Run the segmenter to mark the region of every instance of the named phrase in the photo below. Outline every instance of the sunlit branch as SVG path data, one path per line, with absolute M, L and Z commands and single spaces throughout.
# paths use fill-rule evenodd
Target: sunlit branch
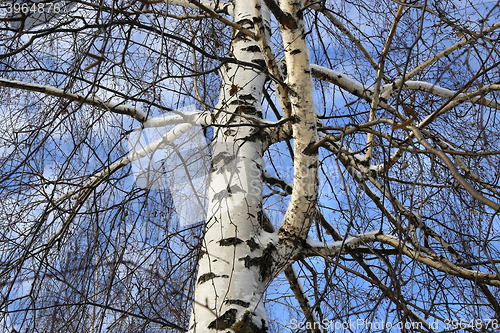
M 456 91 L 441 87 L 437 85 L 426 82 L 420 81 L 405 81 L 405 84 L 403 85 L 402 90 L 417 90 L 427 92 L 433 95 L 438 96 L 444 98 L 451 98 L 457 94 L 457 91 Z M 473 97 L 469 94 L 474 92 L 470 92 L 467 94 L 463 93 L 459 93 L 456 97 L 460 99 L 466 97 L 465 101 L 489 107 L 497 109 L 500 109 L 500 103 L 495 99 L 483 96 L 479 96 Z M 487 85 L 478 90 L 478 94 L 485 93 L 491 91 L 498 90 L 498 85 Z M 385 85 L 381 89 L 382 93 L 388 89 L 390 89 L 391 85 Z
M 500 85 L 496 84 L 486 85 L 472 92 L 458 94 L 456 92 L 427 83 L 418 81 L 409 81 L 404 83 L 408 85 L 408 89 L 416 89 L 420 90 L 425 89 L 432 93 L 442 97 L 450 97 L 457 95 L 455 99 L 450 102 L 436 113 L 431 114 L 420 123 L 417 127 L 421 128 L 440 115 L 465 102 L 475 102 L 479 104 L 491 107 L 498 107 L 498 103 L 492 99 L 481 96 L 489 91 L 496 91 L 500 89 Z M 311 65 L 313 76 L 335 84 L 359 97 L 363 98 L 370 101 L 373 95 L 372 89 L 341 73 L 316 65 Z M 373 168 L 376 173 L 381 173 L 383 170 L 397 162 L 408 146 L 407 142 L 413 137 L 413 133 L 410 133 L 401 146 L 387 161 Z M 498 191 L 493 188 L 476 175 L 470 172 L 471 178 L 479 182 L 492 192 L 498 195 Z M 393 114 L 397 111 L 383 101 L 379 101 L 379 105 L 385 109 L 391 111 Z M 322 142 L 329 141 L 333 139 L 330 135 L 322 139 Z M 464 164 L 459 157 L 454 157 L 460 160 L 456 162 L 463 168 Z M 404 116 L 400 112 L 396 113 L 404 120 Z M 426 130 L 421 130 L 427 135 L 429 134 Z M 451 149 L 449 146 L 441 148 Z
M 353 177 L 361 184 L 364 191 L 368 195 L 387 217 L 390 220 L 395 222 L 396 218 L 390 213 L 385 205 L 380 201 L 380 197 L 373 192 L 356 173 L 353 168 L 347 168 Z M 384 291 L 390 290 L 387 286 L 381 282 L 379 278 L 365 261 L 361 255 L 353 251 L 348 252 L 365 271 L 368 277 L 373 283 Z M 315 218 L 332 237 L 335 241 L 342 242 L 343 238 L 335 227 L 332 226 L 325 218 L 318 207 L 314 212 Z M 286 194 L 291 194 L 292 184 L 284 180 L 277 178 L 266 172 L 264 172 L 263 177 L 266 182 L 271 185 L 280 187 Z M 414 311 L 410 309 L 406 306 L 406 303 L 399 298 L 392 297 L 388 293 L 388 296 L 394 304 L 401 306 L 405 309 L 404 311 L 415 321 L 420 322 L 426 327 L 429 325 Z M 307 297 L 301 300 L 307 303 L 302 306 L 300 298 L 302 294 L 299 290 L 293 291 L 302 307 L 304 313 L 308 313 Z M 335 260 L 334 264 L 338 264 L 338 260 Z M 293 280 L 293 276 L 286 277 Z M 347 247 L 343 249 L 349 250 Z M 361 273 L 357 273 L 364 277 Z M 287 274 L 286 269 L 284 274 Z M 329 259 L 327 256 L 325 259 Z
M 128 115 L 141 122 L 145 121 L 147 117 L 145 113 L 140 108 L 123 104 L 106 102 L 97 97 L 89 96 L 88 97 L 66 92 L 60 89 L 50 86 L 23 82 L 4 79 L 0 78 L 0 86 L 44 93 L 44 94 L 52 96 L 64 98 L 68 100 L 75 101 L 84 104 L 95 106 L 108 111 L 120 114 Z
M 373 99 L 373 87 L 367 86 L 340 72 L 314 64 L 311 64 L 311 75 L 315 78 L 329 82 L 349 92 L 354 95 L 371 103 Z M 381 96 L 378 102 L 378 106 L 387 110 L 401 119 L 406 120 L 404 116 L 391 106 L 387 104 L 387 100 Z
M 317 201 L 319 184 L 318 171 L 318 152 L 305 152 L 308 146 L 315 143 L 318 139 L 317 126 L 317 116 L 314 104 L 314 88 L 311 73 L 309 50 L 305 36 L 305 26 L 302 13 L 298 14 L 302 9 L 302 5 L 297 3 L 293 0 L 284 0 L 279 4 L 283 14 L 295 19 L 296 28 L 292 29 L 282 26 L 281 30 L 287 70 L 287 82 L 290 100 L 292 106 L 291 115 L 295 120 L 292 125 L 294 152 L 294 187 L 287 210 L 283 218 L 278 234 L 284 239 L 294 242 L 298 239 L 306 239 L 312 222 L 311 214 Z
M 425 118 L 418 126 L 419 128 L 423 128 L 429 124 L 435 119 L 441 115 L 449 111 L 459 105 L 472 99 L 477 98 L 481 99 L 482 95 L 490 91 L 496 90 L 500 90 L 500 84 L 490 84 L 492 85 L 487 85 L 480 88 L 476 90 L 467 93 L 459 94 L 456 99 L 454 99 L 443 107 L 435 111 Z
M 381 231 L 377 230 L 372 232 L 365 233 L 357 236 L 351 237 L 346 240 L 325 244 L 324 243 L 310 240 L 308 242 L 310 249 L 306 255 L 311 256 L 321 255 L 330 256 L 335 256 L 341 253 L 348 253 L 349 250 L 365 246 L 369 243 L 380 243 L 389 245 L 400 250 L 402 254 L 412 259 L 443 272 L 459 277 L 465 278 L 474 281 L 479 280 L 482 282 L 495 286 L 500 286 L 500 275 L 486 273 L 476 270 L 465 269 L 451 262 L 442 256 L 425 254 L 407 244 L 407 243 L 396 237 L 388 235 Z
M 176 115 L 162 115 L 154 118 L 150 118 L 145 122 L 141 125 L 145 128 L 163 127 L 164 126 L 181 124 L 188 123 L 199 126 L 207 126 L 211 125 L 212 121 L 212 113 L 208 111 L 192 111 L 190 112 L 180 112 Z

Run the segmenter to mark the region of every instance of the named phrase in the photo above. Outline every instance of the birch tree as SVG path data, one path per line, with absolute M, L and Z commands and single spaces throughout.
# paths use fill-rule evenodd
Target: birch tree
M 499 3 L 492 1 L 382 1 L 232 0 L 44 1 L 2 2 L 0 36 L 1 184 L 1 330 L 15 332 L 243 332 L 416 331 L 435 332 L 447 330 L 490 331 L 500 326 L 499 218 L 500 205 L 499 128 Z

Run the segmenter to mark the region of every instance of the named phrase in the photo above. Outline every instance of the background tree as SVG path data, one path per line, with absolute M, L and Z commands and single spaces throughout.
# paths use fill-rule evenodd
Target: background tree
M 0 44 L 1 127 L 0 156 L 1 329 L 14 332 L 129 332 L 186 331 L 195 332 L 378 331 L 393 325 L 400 331 L 491 330 L 500 326 L 498 217 L 500 193 L 498 99 L 499 81 L 499 3 L 492 1 L 360 1 L 236 0 L 231 2 L 187 0 L 157 1 L 98 1 L 42 2 L 3 2 Z M 206 166 L 206 194 L 197 186 Z M 191 217 L 197 206 L 205 208 L 204 218 Z M 169 177 L 164 190 L 162 172 L 188 178 Z M 146 140 L 141 133 L 155 132 L 158 140 Z M 182 189 L 191 190 L 192 196 L 179 199 Z M 202 144 L 197 140 L 196 128 L 203 129 Z M 138 176 L 139 161 L 149 171 Z

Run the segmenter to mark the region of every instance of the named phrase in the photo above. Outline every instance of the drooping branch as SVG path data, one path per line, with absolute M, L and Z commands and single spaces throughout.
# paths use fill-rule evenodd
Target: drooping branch
M 373 58 L 361 41 L 356 37 L 354 35 L 340 20 L 335 17 L 329 9 L 323 7 L 318 4 L 313 4 L 308 6 L 309 7 L 320 12 L 324 15 L 343 33 L 348 37 L 350 41 L 354 43 L 363 54 L 373 68 L 377 71 L 378 65 Z
M 415 228 L 421 229 L 426 236 L 434 238 L 456 261 L 458 265 L 465 265 L 465 262 L 456 249 L 439 234 L 430 227 L 419 217 L 402 205 L 400 201 L 391 194 L 381 182 L 379 179 L 374 177 L 366 167 L 357 159 L 349 153 L 347 148 L 341 148 L 339 143 L 332 143 L 328 141 L 323 143 L 323 147 L 331 151 L 336 153 L 342 163 L 365 194 L 373 201 L 383 214 L 399 231 L 403 228 L 399 221 L 389 210 L 382 201 L 381 197 L 368 186 L 367 181 L 373 184 L 395 207 L 399 211 L 408 219 L 411 233 L 415 235 Z M 497 314 L 500 315 L 500 305 L 486 284 L 477 280 L 477 284 L 492 306 Z M 429 248 L 422 246 L 418 240 L 413 237 L 414 246 L 418 247 L 419 250 L 431 255 L 436 255 L 435 251 Z M 450 147 L 440 140 L 436 142 L 444 149 Z M 338 235 L 333 231 L 329 231 L 333 236 Z M 367 174 L 367 179 L 362 176 Z M 340 240 L 339 234 L 336 240 Z
M 407 304 L 399 298 L 386 292 L 391 289 L 385 285 L 366 262 L 360 254 L 355 251 L 349 251 L 351 248 L 344 248 L 356 261 L 365 271 L 367 276 L 371 282 L 385 292 L 391 301 L 398 306 L 401 306 L 404 310 L 415 322 L 419 322 L 432 332 L 427 322 L 420 317 L 416 312 L 408 308 Z M 313 313 L 310 309 L 309 300 L 301 288 L 292 285 L 296 279 L 292 271 L 293 267 L 291 265 L 285 270 L 285 274 L 298 301 L 303 311 L 306 315 L 306 319 L 312 323 L 317 322 L 317 319 L 307 317 L 307 313 Z M 395 224 L 396 218 L 389 211 L 385 205 L 381 202 L 380 197 L 373 192 L 364 182 L 362 178 L 357 176 L 353 168 L 347 168 L 352 176 L 359 182 L 366 193 L 389 220 Z M 314 213 L 314 218 L 332 237 L 336 241 L 341 243 L 344 239 L 336 228 L 329 223 L 317 207 Z M 292 194 L 292 184 L 284 180 L 278 178 L 264 171 L 263 178 L 269 185 L 279 187 L 287 195 Z M 490 291 L 485 287 L 487 292 Z M 334 264 L 338 264 L 337 260 Z
M 373 121 L 375 118 L 375 114 L 379 104 L 379 95 L 385 68 L 385 61 L 394 37 L 399 22 L 402 16 L 403 12 L 403 5 L 400 5 L 397 12 L 391 28 L 380 57 L 377 68 L 377 75 L 374 88 L 373 89 L 373 97 L 370 108 L 369 121 Z M 367 134 L 366 149 L 367 149 L 365 157 L 369 163 L 372 155 L 373 147 L 373 136 L 372 132 Z
M 415 136 L 422 145 L 430 152 L 440 157 L 449 169 L 453 177 L 463 186 L 466 191 L 470 193 L 473 198 L 479 201 L 493 209 L 497 212 L 500 211 L 500 204 L 497 203 L 485 197 L 475 190 L 473 186 L 466 181 L 461 175 L 453 163 L 445 153 L 434 148 L 423 138 L 420 132 L 417 127 L 413 126 L 408 126 L 409 129 L 411 129 Z
M 457 91 L 441 87 L 437 85 L 422 81 L 406 81 L 401 90 L 416 90 L 420 91 L 427 92 L 433 95 L 444 98 L 451 98 L 456 95 L 456 98 L 461 99 L 465 97 L 466 98 L 462 100 L 469 102 L 493 108 L 500 109 L 500 103 L 495 99 L 484 96 L 475 96 L 469 94 L 473 92 L 470 92 L 468 94 L 462 93 L 457 94 Z M 498 90 L 498 85 L 487 85 L 478 90 L 478 94 L 485 94 L 491 91 Z M 388 89 L 390 89 L 390 85 L 384 85 L 381 90 L 382 93 Z
M 160 139 L 148 145 L 140 150 L 129 154 L 120 160 L 107 167 L 102 171 L 97 173 L 86 182 L 77 193 L 70 191 L 52 202 L 53 205 L 57 205 L 61 202 L 71 197 L 76 201 L 76 203 L 71 211 L 70 216 L 66 219 L 58 232 L 54 234 L 48 242 L 40 247 L 43 250 L 51 248 L 54 244 L 62 238 L 67 231 L 70 225 L 77 213 L 89 196 L 91 192 L 106 180 L 112 174 L 130 163 L 143 157 L 174 142 L 178 138 L 191 129 L 195 125 L 192 123 L 184 123 L 175 127 L 167 133 Z
M 480 38 L 487 35 L 495 30 L 500 28 L 500 22 L 498 22 L 478 33 L 474 36 L 466 37 L 460 41 L 449 47 L 437 54 L 433 56 L 427 60 L 407 74 L 405 75 L 404 80 L 410 80 L 418 74 L 424 69 L 429 67 L 444 57 L 463 47 L 476 41 Z M 397 91 L 403 83 L 403 79 L 400 79 L 390 86 L 390 88 L 381 96 L 386 99 L 393 91 Z
M 51 86 L 16 81 L 0 78 L 0 86 L 44 93 L 44 94 L 52 96 L 64 98 L 68 100 L 75 101 L 84 104 L 95 106 L 111 112 L 128 115 L 140 122 L 146 121 L 147 116 L 140 108 L 122 104 L 106 102 L 97 97 L 91 96 L 84 96 L 73 94 Z
M 484 273 L 477 270 L 471 270 L 458 266 L 442 256 L 425 254 L 409 245 L 399 238 L 386 234 L 379 230 L 348 238 L 345 240 L 326 244 L 316 241 L 308 240 L 308 244 L 311 248 L 304 254 L 310 256 L 336 256 L 340 253 L 349 253 L 348 247 L 350 250 L 365 246 L 369 243 L 380 243 L 389 245 L 399 250 L 404 255 L 412 259 L 443 272 L 449 274 L 474 281 L 478 280 L 487 284 L 500 287 L 500 276 L 494 274 Z

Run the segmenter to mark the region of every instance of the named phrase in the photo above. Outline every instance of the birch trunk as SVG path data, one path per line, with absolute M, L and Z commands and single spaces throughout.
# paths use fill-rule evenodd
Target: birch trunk
M 242 125 L 246 121 L 238 114 L 246 114 L 262 117 L 261 97 L 265 76 L 255 69 L 227 64 L 221 74 L 222 86 L 219 104 L 220 111 L 217 118 L 212 149 L 213 168 L 211 174 L 209 197 L 209 212 L 200 261 L 192 315 L 190 325 L 190 332 L 208 332 L 218 330 L 241 332 L 267 332 L 266 314 L 262 300 L 268 283 L 294 261 L 301 250 L 307 236 L 317 196 L 318 182 L 317 170 L 318 164 L 317 151 L 307 151 L 317 141 L 316 120 L 308 47 L 306 46 L 301 2 L 283 1 L 281 10 L 273 3 L 266 1 L 280 21 L 286 16 L 286 24 L 281 24 L 288 74 L 289 99 L 291 103 L 295 157 L 294 164 L 294 188 L 288 210 L 278 233 L 269 233 L 263 229 L 264 213 L 262 209 L 262 173 L 265 169 L 262 155 L 267 144 L 265 135 L 257 128 Z M 235 23 L 255 33 L 254 22 L 262 22 L 265 30 L 269 23 L 267 7 L 258 0 L 236 0 L 234 11 Z M 231 51 L 238 60 L 259 64 L 266 67 L 259 44 L 239 31 L 232 40 Z M 254 17 L 259 11 L 263 17 Z M 266 38 L 264 33 L 256 36 Z M 261 46 L 268 43 L 261 41 Z
M 242 115 L 262 116 L 261 98 L 265 75 L 254 69 L 235 64 L 225 64 L 221 71 L 222 83 L 212 145 L 212 167 L 209 185 L 209 205 L 196 286 L 194 303 L 190 321 L 189 332 L 213 332 L 217 331 L 252 332 L 267 332 L 267 318 L 263 303 L 263 295 L 270 278 L 270 270 L 265 261 L 269 256 L 268 246 L 272 247 L 272 234 L 265 232 L 262 227 L 262 172 L 265 168 L 263 157 L 266 138 L 257 128 L 243 125 L 248 122 Z M 259 64 L 264 60 L 255 40 L 249 38 L 241 32 L 236 32 L 231 44 L 231 53 L 240 61 Z M 234 1 L 234 22 L 254 32 L 254 8 L 257 2 L 247 1 Z

